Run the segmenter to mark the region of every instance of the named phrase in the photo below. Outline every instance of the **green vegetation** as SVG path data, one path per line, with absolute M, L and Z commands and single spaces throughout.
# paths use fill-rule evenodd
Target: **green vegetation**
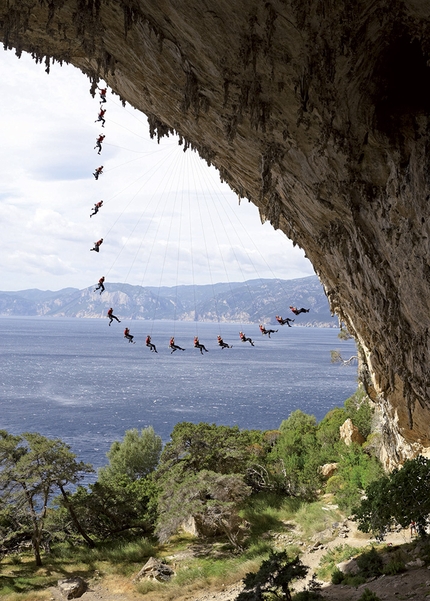
M 430 460 L 420 456 L 414 459 L 406 461 L 401 469 L 397 469 L 392 472 L 370 483 L 365 489 L 365 497 L 355 511 L 355 518 L 358 522 L 359 529 L 366 532 L 382 533 L 396 523 L 405 528 L 414 523 L 419 535 L 425 538 L 430 512 Z
M 290 586 L 293 580 L 301 579 L 305 577 L 308 571 L 307 567 L 303 565 L 298 556 L 292 559 L 288 555 L 284 550 L 280 552 L 271 552 L 268 558 L 262 562 L 257 572 L 253 573 L 248 573 L 243 580 L 244 587 L 244 591 L 239 594 L 236 601 L 259 601 L 270 600 L 274 598 L 288 601 L 292 600 Z
M 317 533 L 321 540 L 330 536 L 332 524 L 341 520 L 339 510 L 320 496 L 330 491 L 341 510 L 348 510 L 359 501 L 364 489 L 381 476 L 381 469 L 373 454 L 373 446 L 346 445 L 340 438 L 339 427 L 349 417 L 364 437 L 371 435 L 373 409 L 363 391 L 359 390 L 339 408 L 328 413 L 319 424 L 314 417 L 297 410 L 280 424 L 279 429 L 265 432 L 241 430 L 237 427 L 184 423 L 175 426 L 169 443 L 162 449 L 161 439 L 152 428 L 127 430 L 123 440 L 114 442 L 107 455 L 108 464 L 99 470 L 96 482 L 83 486 L 78 484 L 91 467 L 77 461 L 66 444 L 31 433 L 16 437 L 0 432 L 0 533 L 5 575 L 0 590 L 17 593 L 26 590 L 26 579 L 42 589 L 60 577 L 73 573 L 87 577 L 97 570 L 105 576 L 124 578 L 136 573 L 150 556 L 163 557 L 181 553 L 191 539 L 181 535 L 183 524 L 191 521 L 197 537 L 210 543 L 209 558 L 192 557 L 182 560 L 172 583 L 140 583 L 137 587 L 142 594 L 174 599 L 187 590 L 243 577 L 260 569 L 276 563 L 285 578 L 259 589 L 261 593 L 287 590 L 290 576 L 304 567 L 291 558 L 298 554 L 300 540 L 309 540 Z M 318 584 L 295 596 L 299 600 L 319 598 Z M 335 474 L 327 481 L 320 468 L 327 463 L 335 464 Z M 275 549 L 278 536 L 287 541 L 290 557 Z M 29 559 L 28 548 L 33 549 L 34 561 Z

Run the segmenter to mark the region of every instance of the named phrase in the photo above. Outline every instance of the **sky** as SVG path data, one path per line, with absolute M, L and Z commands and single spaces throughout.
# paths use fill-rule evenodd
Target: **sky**
M 97 120 L 100 97 L 91 98 L 89 79 L 73 66 L 54 64 L 49 75 L 24 52 L 19 60 L 12 51 L 0 51 L 0 163 L 1 185 L 0 189 L 1 291 L 11 291 L 35 288 L 55 291 L 66 287 L 85 288 L 94 284 L 104 274 L 106 281 L 146 286 L 171 286 L 183 284 L 209 284 L 265 278 L 293 279 L 313 275 L 315 270 L 302 251 L 268 223 L 261 224 L 257 208 L 245 199 L 239 200 L 226 184 L 221 184 L 216 168 L 210 168 L 192 151 L 183 152 L 175 137 L 164 138 L 160 143 L 150 139 L 146 116 L 127 105 L 123 107 L 117 96 L 108 91 L 104 129 Z M 106 134 L 100 157 L 94 147 L 98 134 Z M 92 206 L 102 199 L 105 204 L 96 216 L 89 218 Z M 89 251 L 99 237 L 104 240 L 99 253 Z M 94 169 L 103 165 L 103 173 L 97 181 L 93 176 Z

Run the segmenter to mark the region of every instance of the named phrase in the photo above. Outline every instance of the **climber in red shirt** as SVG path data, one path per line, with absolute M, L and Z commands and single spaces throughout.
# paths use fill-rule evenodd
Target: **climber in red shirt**
M 199 349 L 201 353 L 202 355 L 203 353 L 203 349 L 205 352 L 209 352 L 208 351 L 203 344 L 200 343 L 199 340 L 198 336 L 195 336 L 194 339 L 194 347 Z
M 90 217 L 97 214 L 99 210 L 102 206 L 103 204 L 103 200 L 100 201 L 94 204 L 93 212 L 90 215 Z
M 151 337 L 152 336 L 148 335 L 145 342 L 146 346 L 149 347 L 152 352 L 158 353 L 155 346 L 151 341 Z
M 246 337 L 244 333 L 241 330 L 239 333 L 240 338 L 242 342 L 250 342 L 251 345 L 254 346 L 254 344 L 251 338 Z
M 268 335 L 269 339 L 271 334 L 271 333 L 275 333 L 279 331 L 277 330 L 269 329 L 268 331 L 263 324 L 260 324 L 259 326 L 260 332 L 261 330 L 262 335 Z
M 100 154 L 102 149 L 102 143 L 105 137 L 105 135 L 100 134 L 96 140 L 96 145 L 94 148 L 94 149 L 98 148 L 98 154 Z
M 232 348 L 232 345 L 229 345 L 223 341 L 222 337 L 219 335 L 218 334 L 217 339 L 218 344 L 222 349 L 227 348 Z
M 94 243 L 94 248 L 90 249 L 90 251 L 100 252 L 99 251 L 99 249 L 101 245 L 103 242 L 103 238 L 101 238 L 101 239 Z
M 97 287 L 94 289 L 94 293 L 95 292 L 100 289 L 100 295 L 105 291 L 104 280 L 105 282 L 105 277 L 103 276 L 99 279 Z
M 136 343 L 133 340 L 134 336 L 130 334 L 129 328 L 125 328 L 124 333 L 124 337 L 127 338 L 130 343 Z
M 180 350 L 184 351 L 186 349 L 179 347 L 179 346 L 175 344 L 175 338 L 173 337 L 172 336 L 169 342 L 169 348 L 171 348 L 171 354 L 177 350 Z
M 307 313 L 311 310 L 309 309 L 302 308 L 298 309 L 296 307 L 290 306 L 291 311 L 297 316 L 298 315 L 301 313 Z
M 284 325 L 286 324 L 289 326 L 287 327 L 292 327 L 290 324 L 290 322 L 294 322 L 294 319 L 287 318 L 283 319 L 281 316 L 277 315 L 275 317 L 277 321 L 280 325 Z
M 121 323 L 121 321 L 114 315 L 113 314 L 113 308 L 110 308 L 107 313 L 108 318 L 110 319 L 109 325 L 109 327 L 114 319 L 119 323 Z

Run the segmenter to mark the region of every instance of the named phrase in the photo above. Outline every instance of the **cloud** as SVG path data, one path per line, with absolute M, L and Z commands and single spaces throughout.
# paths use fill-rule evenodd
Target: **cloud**
M 109 280 L 148 285 L 174 285 L 178 283 L 206 283 L 268 277 L 290 278 L 313 274 L 313 270 L 304 253 L 268 224 L 261 225 L 257 207 L 244 201 L 239 205 L 236 195 L 220 182 L 218 173 L 191 151 L 184 152 L 175 138 L 163 139 L 160 145 L 149 139 L 146 117 L 128 106 L 123 107 L 116 96 L 108 94 L 105 129 L 95 122 L 100 103 L 89 95 L 90 81 L 77 70 L 69 66 L 54 65 L 49 76 L 25 54 L 19 61 L 11 52 L 0 53 L 0 75 L 2 82 L 0 121 L 2 140 L 0 151 L 2 186 L 0 197 L 0 228 L 3 270 L 1 288 L 8 291 L 31 287 L 56 290 L 68 286 L 83 288 L 97 281 L 103 272 Z M 100 133 L 106 134 L 101 156 L 94 150 L 95 140 Z M 102 210 L 93 218 L 88 218 L 94 203 L 101 199 L 105 201 Z M 93 242 L 101 237 L 105 240 L 99 254 L 89 252 Z M 103 163 L 104 174 L 96 181 L 91 173 Z

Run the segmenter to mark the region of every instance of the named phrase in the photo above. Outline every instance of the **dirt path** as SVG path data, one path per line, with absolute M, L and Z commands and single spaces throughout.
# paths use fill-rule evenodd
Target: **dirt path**
M 418 601 L 430 601 L 430 570 L 425 567 L 411 567 L 406 572 L 393 576 L 383 576 L 359 586 L 358 588 L 327 583 L 323 585 L 322 598 L 332 601 L 357 601 L 367 588 L 376 593 L 381 600 L 393 601 L 397 600 Z M 340 535 L 327 543 L 321 544 L 316 540 L 314 545 L 306 550 L 301 557 L 303 564 L 310 568 L 309 573 L 310 578 L 319 565 L 322 557 L 330 550 L 340 545 L 347 545 L 360 548 L 367 545 L 372 541 L 369 537 L 357 531 L 356 524 L 352 522 L 345 522 L 344 530 L 348 531 L 346 537 Z M 144 601 L 145 597 L 136 592 L 131 581 L 108 581 L 95 579 L 90 583 L 88 591 L 82 597 L 83 601 Z M 240 581 L 233 585 L 226 587 L 221 590 L 206 590 L 187 598 L 187 601 L 234 601 L 243 587 Z M 402 531 L 398 533 L 390 533 L 386 538 L 385 542 L 393 546 L 402 545 L 410 542 L 410 536 L 408 531 Z M 52 601 L 65 601 L 58 588 L 52 587 L 50 591 Z M 302 590 L 307 581 L 301 580 L 295 587 L 296 591 Z

